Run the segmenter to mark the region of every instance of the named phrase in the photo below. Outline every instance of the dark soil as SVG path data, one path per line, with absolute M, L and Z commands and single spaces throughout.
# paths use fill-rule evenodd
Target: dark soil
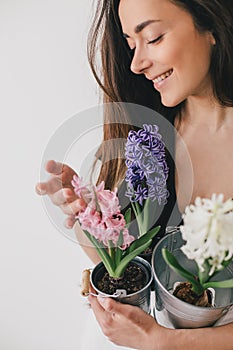
M 101 280 L 98 281 L 97 286 L 99 290 L 107 294 L 111 295 L 115 293 L 117 289 L 125 289 L 127 293 L 127 295 L 136 292 L 144 287 L 147 283 L 145 271 L 139 266 L 131 262 L 127 267 L 122 278 L 118 279 L 115 279 L 109 276 L 108 272 L 105 272 Z
M 198 295 L 193 291 L 191 290 L 192 286 L 191 283 L 187 282 L 181 282 L 175 289 L 173 293 L 173 295 L 180 299 L 181 300 L 193 305 L 205 307 L 210 307 L 212 306 L 211 301 L 211 294 L 208 290 L 203 293 L 202 295 Z

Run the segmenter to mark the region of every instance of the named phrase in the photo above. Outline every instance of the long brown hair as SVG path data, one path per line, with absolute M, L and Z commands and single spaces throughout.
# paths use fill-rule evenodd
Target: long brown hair
M 126 102 L 145 106 L 158 112 L 172 122 L 175 116 L 180 113 L 183 103 L 173 108 L 164 107 L 161 102 L 159 93 L 153 87 L 151 83 L 142 75 L 137 75 L 131 72 L 130 65 L 132 58 L 132 53 L 122 35 L 121 25 L 118 14 L 119 0 L 98 0 L 95 15 L 88 39 L 88 59 L 93 73 L 103 93 L 103 100 L 105 104 L 103 141 L 96 157 L 102 160 L 102 165 L 98 182 L 104 180 L 107 188 L 113 188 L 123 179 L 125 174 L 124 153 L 124 142 L 117 143 L 117 148 L 113 140 L 125 140 L 130 129 L 135 129 L 130 113 L 126 113 L 117 105 L 112 114 L 112 106 L 118 102 Z M 211 31 L 215 37 L 216 43 L 212 55 L 210 69 L 214 95 L 222 106 L 233 106 L 233 59 L 233 0 L 169 0 L 175 4 L 181 7 L 190 13 L 198 30 L 203 31 Z

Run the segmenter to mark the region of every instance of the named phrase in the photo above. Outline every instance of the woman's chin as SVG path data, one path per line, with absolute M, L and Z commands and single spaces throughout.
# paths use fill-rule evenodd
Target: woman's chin
M 184 101 L 184 99 L 172 98 L 172 96 L 166 96 L 161 94 L 161 100 L 162 104 L 166 107 L 175 107 L 180 104 L 180 103 Z

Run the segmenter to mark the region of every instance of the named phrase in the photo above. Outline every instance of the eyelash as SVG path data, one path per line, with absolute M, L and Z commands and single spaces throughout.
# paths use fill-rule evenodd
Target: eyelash
M 147 44 L 153 44 L 158 42 L 163 38 L 164 34 L 161 35 L 155 39 L 152 40 L 147 42 Z M 135 50 L 135 46 L 134 48 L 129 48 L 131 53 L 132 52 Z
M 155 39 L 150 41 L 149 40 L 147 44 L 153 44 L 159 41 L 163 38 L 163 34 L 161 35 Z

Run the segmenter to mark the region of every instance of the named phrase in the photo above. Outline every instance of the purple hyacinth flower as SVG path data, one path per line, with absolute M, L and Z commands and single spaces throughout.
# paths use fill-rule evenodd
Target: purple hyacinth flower
M 128 196 L 132 202 L 138 201 L 143 206 L 143 201 L 148 198 L 149 198 L 153 201 L 157 200 L 159 204 L 165 204 L 169 194 L 166 187 L 166 182 L 168 175 L 168 168 L 165 156 L 165 147 L 160 134 L 158 126 L 144 124 L 142 129 L 138 131 L 130 131 L 126 143 L 126 153 L 125 151 L 127 171 L 126 174 L 127 189 L 126 196 Z

